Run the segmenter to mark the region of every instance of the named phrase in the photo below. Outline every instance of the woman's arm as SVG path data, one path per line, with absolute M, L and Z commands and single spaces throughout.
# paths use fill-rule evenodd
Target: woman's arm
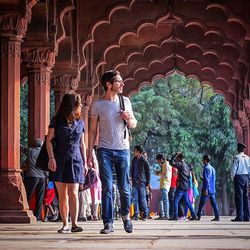
M 55 159 L 53 150 L 53 146 L 51 142 L 51 141 L 54 137 L 54 135 L 55 129 L 53 128 L 49 128 L 48 133 L 46 139 L 46 147 L 48 154 L 49 159 L 48 166 L 49 170 L 53 171 L 54 172 L 56 171 L 56 167 L 57 168 Z
M 86 175 L 88 171 L 87 161 L 86 152 L 86 148 L 84 138 L 84 133 L 82 133 L 80 141 L 80 146 L 82 158 L 84 162 L 84 168 L 85 170 L 84 175 Z

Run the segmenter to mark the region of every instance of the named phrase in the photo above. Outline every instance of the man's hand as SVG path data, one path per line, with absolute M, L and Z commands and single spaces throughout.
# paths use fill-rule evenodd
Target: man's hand
M 89 170 L 89 169 L 88 165 L 89 166 L 86 161 L 84 164 L 84 176 L 86 176 Z
M 94 167 L 93 157 L 91 153 L 90 153 L 87 158 L 87 161 L 86 166 L 90 167 Z
M 121 111 L 121 118 L 124 120 L 128 122 L 131 118 L 131 114 L 127 111 Z

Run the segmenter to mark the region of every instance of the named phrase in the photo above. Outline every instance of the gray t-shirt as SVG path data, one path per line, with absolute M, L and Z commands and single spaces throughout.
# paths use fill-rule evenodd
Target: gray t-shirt
M 124 126 L 124 123 L 121 117 L 121 112 L 119 100 L 118 95 L 115 100 L 107 100 L 103 99 L 95 101 L 92 106 L 91 113 L 91 117 L 98 117 L 99 125 L 99 136 L 98 147 L 101 148 L 121 150 L 129 149 L 129 138 L 128 131 L 126 131 L 126 138 L 124 138 L 124 130 L 128 128 Z M 128 97 L 124 97 L 124 102 L 125 110 L 131 112 L 129 113 L 133 116 L 132 106 L 130 101 Z

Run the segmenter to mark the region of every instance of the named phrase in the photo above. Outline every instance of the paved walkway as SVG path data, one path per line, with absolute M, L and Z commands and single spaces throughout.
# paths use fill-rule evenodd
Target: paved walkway
M 83 222 L 79 223 L 84 227 L 84 232 L 72 234 L 58 234 L 57 229 L 61 228 L 61 223 L 44 223 L 40 222 L 35 224 L 0 224 L 0 250 L 19 249 L 105 249 L 169 249 L 173 250 L 178 249 L 250 249 L 250 223 L 246 222 L 234 223 L 229 220 L 233 217 L 222 217 L 220 222 L 211 222 L 211 217 L 202 217 L 201 221 L 163 221 L 149 220 L 145 222 L 141 221 L 134 222 L 135 233 L 129 234 L 125 233 L 122 225 L 122 221 L 115 221 L 115 233 L 108 235 L 102 235 L 98 233 L 102 226 L 102 222 Z

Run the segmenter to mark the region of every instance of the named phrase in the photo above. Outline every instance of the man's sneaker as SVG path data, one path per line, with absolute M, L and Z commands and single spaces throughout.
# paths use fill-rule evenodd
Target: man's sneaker
M 133 232 L 133 228 L 132 221 L 129 219 L 123 219 L 124 230 L 128 233 L 132 233 Z
M 239 222 L 243 221 L 243 220 L 236 217 L 237 218 L 230 220 L 233 222 Z
M 105 223 L 104 227 L 100 232 L 100 234 L 108 234 L 114 232 L 113 224 L 111 223 Z
M 212 221 L 219 221 L 220 220 L 219 217 L 216 217 L 211 220 Z
M 192 217 L 188 220 L 193 221 L 198 219 L 198 217 L 196 216 Z

